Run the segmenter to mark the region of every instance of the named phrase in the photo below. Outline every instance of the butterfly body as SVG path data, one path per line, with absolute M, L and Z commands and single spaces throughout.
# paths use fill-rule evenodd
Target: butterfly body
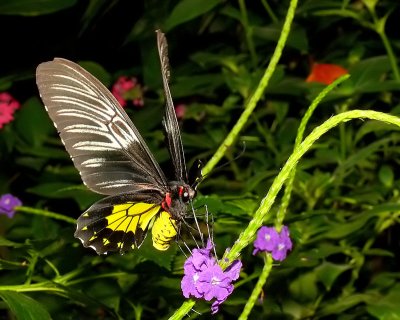
M 93 248 L 99 254 L 111 251 L 119 251 L 123 253 L 133 248 L 139 248 L 143 242 L 149 229 L 152 229 L 153 246 L 159 250 L 166 250 L 178 232 L 181 224 L 187 214 L 187 206 L 195 196 L 200 173 L 197 169 L 196 177 L 188 179 L 179 128 L 168 84 L 169 78 L 169 68 L 167 54 L 167 44 L 164 34 L 157 30 L 158 49 L 160 58 L 166 103 L 165 113 L 163 122 L 166 134 L 168 148 L 172 160 L 175 180 L 168 180 L 133 123 L 114 97 L 95 77 L 78 65 L 68 60 L 57 58 L 39 65 L 36 72 L 37 83 L 41 97 L 50 116 L 53 121 L 66 148 L 85 185 L 93 191 L 108 196 L 94 204 L 78 218 L 75 236 L 80 239 L 84 246 Z

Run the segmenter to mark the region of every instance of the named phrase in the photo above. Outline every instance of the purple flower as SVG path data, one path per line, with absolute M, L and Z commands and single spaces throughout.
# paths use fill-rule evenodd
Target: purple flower
M 222 271 L 221 267 L 217 264 L 208 268 L 199 274 L 197 289 L 203 296 L 205 300 L 209 301 L 215 298 L 223 301 L 231 294 L 233 290 L 232 279 Z
M 279 240 L 279 235 L 275 228 L 271 227 L 266 227 L 264 226 L 259 229 L 257 233 L 257 237 L 254 243 L 255 248 L 253 252 L 253 255 L 257 254 L 260 251 L 266 251 L 270 252 L 273 251 Z
M 292 244 L 288 227 L 284 225 L 279 234 L 274 227 L 267 227 L 263 226 L 258 230 L 256 239 L 254 242 L 254 247 L 253 256 L 259 252 L 268 252 L 272 254 L 273 259 L 279 261 L 283 261 L 286 257 L 288 251 L 292 249 Z
M 231 280 L 236 280 L 239 278 L 241 267 L 242 269 L 242 263 L 240 260 L 236 260 L 225 270 L 225 274 L 228 275 Z
M 216 261 L 214 257 L 212 257 L 211 252 L 213 246 L 210 240 L 208 240 L 206 248 L 202 249 L 194 249 L 191 256 L 185 261 L 184 266 L 184 276 L 181 282 L 181 287 L 183 294 L 187 299 L 189 296 L 193 296 L 197 298 L 201 298 L 202 294 L 198 290 L 198 284 L 199 274 L 206 269 L 215 265 Z
M 212 303 L 211 310 L 211 314 L 215 314 L 219 311 L 219 307 L 220 305 L 223 301 L 216 300 Z
M 292 242 L 291 242 L 289 230 L 287 226 L 284 226 L 281 231 L 279 235 L 279 239 L 275 247 L 272 252 L 272 255 L 273 259 L 278 261 L 282 261 L 286 258 L 287 252 L 288 251 L 292 249 Z
M 14 209 L 17 205 L 18 206 L 22 205 L 22 202 L 16 197 L 10 194 L 5 194 L 0 197 L 0 214 L 6 214 L 9 218 L 13 217 L 15 213 Z
M 239 260 L 234 261 L 224 272 L 220 266 L 219 266 L 216 259 L 212 254 L 213 244 L 209 239 L 206 248 L 200 249 L 194 249 L 191 256 L 186 261 L 184 265 L 184 276 L 181 282 L 181 286 L 183 294 L 187 299 L 191 296 L 197 298 L 201 298 L 207 301 L 215 300 L 212 305 L 211 309 L 213 314 L 219 311 L 219 306 L 232 292 L 234 288 L 232 282 L 238 278 L 242 264 Z
M 185 298 L 189 298 L 191 296 L 198 298 L 202 298 L 202 294 L 198 292 L 197 288 L 199 276 L 199 272 L 194 269 L 195 268 L 185 267 L 184 270 L 184 274 L 185 274 L 181 282 L 181 287 L 183 294 Z
M 201 271 L 208 266 L 210 266 L 216 264 L 216 259 L 212 256 L 211 252 L 213 248 L 213 244 L 212 243 L 209 239 L 205 248 L 201 249 L 194 249 L 192 252 L 191 258 L 190 256 L 185 263 L 185 265 L 188 263 L 192 264 L 197 271 Z

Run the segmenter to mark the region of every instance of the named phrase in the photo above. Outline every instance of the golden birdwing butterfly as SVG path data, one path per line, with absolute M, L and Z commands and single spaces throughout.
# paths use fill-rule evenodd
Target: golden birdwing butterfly
M 185 217 L 189 202 L 195 197 L 197 185 L 201 178 L 201 162 L 195 161 L 193 178 L 188 178 L 179 128 L 169 86 L 169 65 L 165 35 L 157 29 L 157 43 L 166 102 L 163 124 L 165 129 L 167 144 L 174 170 L 174 180 L 168 180 L 133 123 L 115 98 L 105 86 L 91 74 L 77 64 L 66 59 L 56 58 L 52 61 L 42 63 L 37 67 L 36 80 L 40 95 L 48 113 L 59 133 L 61 139 L 84 183 L 90 190 L 107 196 L 94 204 L 78 218 L 75 237 L 80 239 L 84 246 L 93 248 L 99 254 L 115 251 L 125 252 L 133 248 L 139 248 L 143 242 L 149 229 L 152 229 L 153 246 L 159 250 L 166 250 L 177 234 L 180 224 Z

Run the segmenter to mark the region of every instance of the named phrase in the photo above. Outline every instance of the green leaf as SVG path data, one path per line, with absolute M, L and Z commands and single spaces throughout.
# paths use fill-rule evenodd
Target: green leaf
M 141 256 L 170 271 L 174 257 L 177 255 L 178 248 L 175 243 L 171 243 L 171 247 L 164 251 L 159 251 L 154 248 L 152 243 L 151 234 L 149 234 L 142 245 L 141 244 L 140 251 L 137 253 Z
M 23 244 L 14 242 L 9 240 L 2 237 L 0 237 L 0 247 L 12 247 L 16 248 L 26 246 Z
M 216 196 L 198 196 L 195 200 L 194 205 L 197 209 L 206 205 L 208 212 L 214 214 L 225 213 L 230 215 L 234 215 L 243 216 L 243 211 L 234 200 L 229 201 L 230 203 L 225 202 Z M 242 200 L 236 200 L 240 203 Z M 249 210 L 248 206 L 246 210 Z M 254 204 L 251 206 L 254 207 Z
M 50 183 L 43 183 L 31 188 L 28 188 L 27 191 L 35 194 L 41 196 L 43 196 L 51 198 L 62 198 L 66 197 L 66 191 L 70 191 L 74 189 L 77 190 L 78 188 L 68 183 L 58 182 L 54 182 Z
M 55 12 L 69 8 L 76 4 L 77 0 L 43 0 L 39 1 L 35 0 L 15 0 L 11 1 L 0 1 L 0 14 L 7 15 L 35 16 L 47 14 Z
M 383 165 L 379 170 L 378 174 L 379 178 L 379 179 L 384 186 L 388 188 L 392 187 L 394 180 L 394 174 L 393 170 L 390 166 L 386 165 Z
M 0 270 L 13 270 L 24 269 L 28 266 L 22 262 L 18 262 L 1 259 L 0 260 Z
M 336 316 L 343 313 L 347 310 L 359 304 L 366 303 L 376 298 L 367 294 L 354 294 L 352 295 L 343 295 L 340 299 L 326 303 L 324 307 L 322 307 L 319 313 L 320 317 L 328 315 L 334 315 L 334 319 L 338 317 Z
M 399 305 L 400 297 L 400 284 L 396 284 L 383 298 L 371 301 L 367 308 L 369 313 L 374 316 L 378 319 L 387 320 L 400 320 L 400 303 Z
M 51 319 L 51 317 L 47 310 L 43 307 L 40 303 L 24 294 L 16 292 L 10 291 L 0 291 L 0 296 L 5 302 L 18 320 L 42 320 Z
M 28 188 L 27 191 L 37 195 L 49 198 L 56 199 L 73 198 L 79 205 L 79 209 L 83 210 L 101 198 L 101 196 L 88 190 L 85 186 L 81 185 L 77 185 L 69 183 L 57 182 L 52 182 L 48 183 L 43 183 L 31 188 Z
M 316 283 L 317 277 L 316 279 L 316 274 L 312 272 L 308 272 L 301 275 L 296 279 L 291 282 L 289 289 L 292 295 L 301 301 L 308 301 L 313 300 L 317 297 L 318 293 L 318 288 Z
M 305 30 L 298 27 L 293 29 L 290 33 L 286 44 L 287 46 L 303 51 L 309 51 L 307 36 Z M 253 31 L 254 37 L 263 40 L 267 40 L 277 42 L 280 36 L 282 29 L 281 25 L 275 24 L 277 25 L 272 25 L 260 27 L 253 27 Z
M 89 72 L 99 80 L 108 88 L 111 84 L 111 75 L 99 64 L 95 62 L 91 61 L 79 61 L 79 65 L 81 66 Z
M 387 131 L 391 131 L 395 130 L 396 131 L 400 130 L 400 128 L 399 127 L 392 124 L 372 120 L 363 124 L 357 132 L 356 136 L 355 137 L 355 143 L 358 143 L 363 137 L 372 132 L 376 134 L 376 135 L 387 132 Z
M 393 88 L 392 85 L 386 84 L 383 89 L 382 86 L 385 83 L 381 80 L 383 75 L 391 70 L 390 62 L 387 56 L 378 56 L 380 57 L 375 57 L 364 60 L 353 66 L 349 71 L 351 75 L 349 81 L 353 83 L 355 91 L 360 93 L 365 92 L 372 92 L 381 91 L 387 86 L 387 90 L 399 90 L 399 84 L 395 85 L 396 82 L 393 83 Z
M 332 286 L 338 277 L 340 275 L 345 271 L 350 269 L 351 267 L 348 265 L 341 265 L 335 264 L 328 262 L 324 262 L 323 264 L 316 268 L 315 272 L 316 271 L 318 279 L 323 283 L 327 290 L 331 290 Z
M 171 87 L 171 91 L 175 98 L 179 98 L 186 97 L 193 95 L 203 95 L 208 96 L 217 88 L 224 84 L 224 80 L 221 74 L 211 73 L 210 74 L 194 75 L 185 77 L 181 76 L 177 79 Z
M 368 8 L 371 12 L 375 11 L 375 7 L 378 2 L 378 0 L 362 0 L 362 1 L 367 8 L 368 6 Z
M 111 1 L 93 0 L 89 0 L 89 5 L 88 5 L 84 14 L 82 18 L 82 21 L 83 25 L 80 31 L 80 34 L 83 34 L 87 29 L 89 25 L 95 21 L 95 19 L 102 15 L 104 15 L 110 11 L 115 5 L 119 1 L 115 0 Z
M 36 149 L 31 147 L 35 146 L 36 147 L 42 145 L 44 141 L 47 136 L 54 132 L 54 127 L 41 101 L 37 98 L 31 98 L 21 106 L 20 110 L 16 114 L 15 124 L 18 133 L 23 140 L 25 142 L 29 145 L 31 149 Z
M 212 9 L 216 6 L 222 2 L 219 0 L 185 0 L 178 2 L 171 14 L 166 21 L 164 28 L 167 32 L 168 31 L 181 24 L 191 20 L 195 18 L 204 14 Z

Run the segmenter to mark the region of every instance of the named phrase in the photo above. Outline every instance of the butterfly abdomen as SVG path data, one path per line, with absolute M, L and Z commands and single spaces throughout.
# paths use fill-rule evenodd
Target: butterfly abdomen
M 171 215 L 165 211 L 161 211 L 159 215 L 156 219 L 153 225 L 152 230 L 152 235 L 153 245 L 157 250 L 164 251 L 169 248 L 171 243 L 177 234 L 177 221 L 171 218 Z

